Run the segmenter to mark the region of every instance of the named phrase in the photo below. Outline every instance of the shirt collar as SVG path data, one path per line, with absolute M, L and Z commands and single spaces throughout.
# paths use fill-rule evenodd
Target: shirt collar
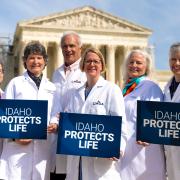
M 75 70 L 79 68 L 80 59 L 78 60 L 72 64 L 68 66 L 67 65 L 66 67 L 64 63 L 64 69 L 66 71 L 71 71 Z

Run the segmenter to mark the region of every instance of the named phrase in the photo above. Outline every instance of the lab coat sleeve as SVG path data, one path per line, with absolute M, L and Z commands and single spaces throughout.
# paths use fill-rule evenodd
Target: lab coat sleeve
M 57 114 L 61 112 L 71 112 L 73 111 L 72 108 L 74 104 L 73 103 L 74 93 L 75 89 L 71 88 L 73 89 L 66 90 L 68 91 L 64 94 L 63 99 L 61 97 L 59 92 L 57 91 L 56 91 L 54 96 L 52 109 L 51 114 L 51 118 L 50 123 L 54 123 L 59 124 L 59 119 L 57 118 Z M 62 104 L 66 104 L 65 108 L 64 106 L 63 108 Z M 66 103 L 65 103 L 61 101 L 66 101 Z
M 61 103 L 60 93 L 57 92 L 59 91 L 56 91 L 53 98 L 53 102 L 52 106 L 51 115 L 50 123 L 54 123 L 59 124 L 59 120 L 57 116 L 58 114 L 58 113 L 62 112 Z
M 16 88 L 14 81 L 15 83 L 15 79 L 12 79 L 7 86 L 4 93 L 3 98 L 6 99 L 15 99 L 15 94 L 16 90 L 15 86 Z
M 112 88 L 110 103 L 110 115 L 121 116 L 122 118 L 121 135 L 121 142 L 120 149 L 123 153 L 125 150 L 125 148 L 127 140 L 127 127 L 125 111 L 124 101 L 121 90 L 118 86 L 115 85 L 113 89 Z
M 151 81 L 146 81 L 145 84 L 144 92 L 142 92 L 143 98 L 141 99 L 148 101 L 163 101 L 163 95 L 162 91 L 159 86 L 155 83 Z

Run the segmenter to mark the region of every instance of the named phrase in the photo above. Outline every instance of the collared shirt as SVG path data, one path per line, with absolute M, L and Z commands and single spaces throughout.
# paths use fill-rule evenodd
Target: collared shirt
M 75 69 L 79 68 L 79 61 L 81 60 L 79 60 L 70 65 L 69 66 L 65 66 L 65 63 L 64 65 L 64 69 L 66 77 L 71 73 L 71 71 L 75 70 Z
M 31 72 L 27 70 L 27 72 L 29 76 L 35 83 L 38 89 L 39 89 L 40 84 L 42 79 L 43 74 L 42 74 L 38 77 L 34 76 Z
M 174 94 L 176 90 L 179 85 L 180 82 L 176 82 L 175 77 L 173 77 L 170 87 L 169 86 L 171 98 L 172 99 Z

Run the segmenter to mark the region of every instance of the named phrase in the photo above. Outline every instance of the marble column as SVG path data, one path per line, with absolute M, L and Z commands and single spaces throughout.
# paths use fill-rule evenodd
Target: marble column
M 106 79 L 110 81 L 115 82 L 115 46 L 111 45 L 108 45 L 106 48 L 106 53 L 107 51 L 106 56 L 106 62 L 107 68 L 106 75 Z
M 55 68 L 54 66 L 55 69 L 54 70 L 61 66 L 64 62 L 64 57 L 63 59 L 62 51 L 60 45 L 59 41 L 58 43 L 57 41 L 55 44 L 56 52 Z
M 43 42 L 39 42 L 45 47 L 46 50 L 47 55 L 48 53 L 48 42 L 44 41 Z M 46 77 L 47 77 L 47 65 L 43 71 L 43 76 Z
M 28 42 L 23 41 L 21 42 L 19 48 L 20 46 L 19 55 L 18 70 L 18 75 L 22 75 L 25 71 L 23 60 L 24 53 L 24 49 L 27 43 Z
M 93 44 L 95 45 L 93 45 L 91 46 L 97 49 L 100 50 L 101 46 L 102 45 L 97 44 Z
M 124 50 L 123 52 L 124 48 L 123 46 L 121 47 L 119 47 L 117 53 L 116 66 L 115 64 L 116 72 L 116 76 L 117 74 L 116 80 L 116 84 L 117 84 L 121 87 L 122 87 L 123 81 L 122 67 L 123 69 L 122 65 L 123 67 L 124 55 Z

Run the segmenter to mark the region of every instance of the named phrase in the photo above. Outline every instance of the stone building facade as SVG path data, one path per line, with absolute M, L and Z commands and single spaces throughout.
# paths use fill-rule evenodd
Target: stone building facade
M 82 38 L 83 48 L 84 49 L 89 46 L 93 46 L 98 48 L 104 55 L 107 67 L 105 78 L 109 80 L 118 84 L 122 84 L 122 69 L 121 71 L 122 64 L 128 52 L 133 49 L 146 49 L 150 51 L 152 50 L 148 46 L 148 39 L 152 32 L 150 29 L 141 26 L 128 21 L 119 17 L 117 17 L 102 11 L 89 6 L 83 7 L 66 11 L 29 20 L 20 22 L 17 24 L 16 31 L 14 35 L 13 47 L 14 61 L 11 62 L 12 66 L 11 75 L 15 76 L 23 73 L 24 69 L 22 61 L 23 52 L 24 48 L 28 42 L 33 41 L 39 41 L 46 47 L 48 54 L 49 58 L 49 62 L 47 67 L 45 71 L 45 75 L 50 79 L 54 70 L 63 63 L 63 59 L 61 50 L 60 45 L 60 39 L 64 31 L 75 31 L 80 34 L 81 38 Z

